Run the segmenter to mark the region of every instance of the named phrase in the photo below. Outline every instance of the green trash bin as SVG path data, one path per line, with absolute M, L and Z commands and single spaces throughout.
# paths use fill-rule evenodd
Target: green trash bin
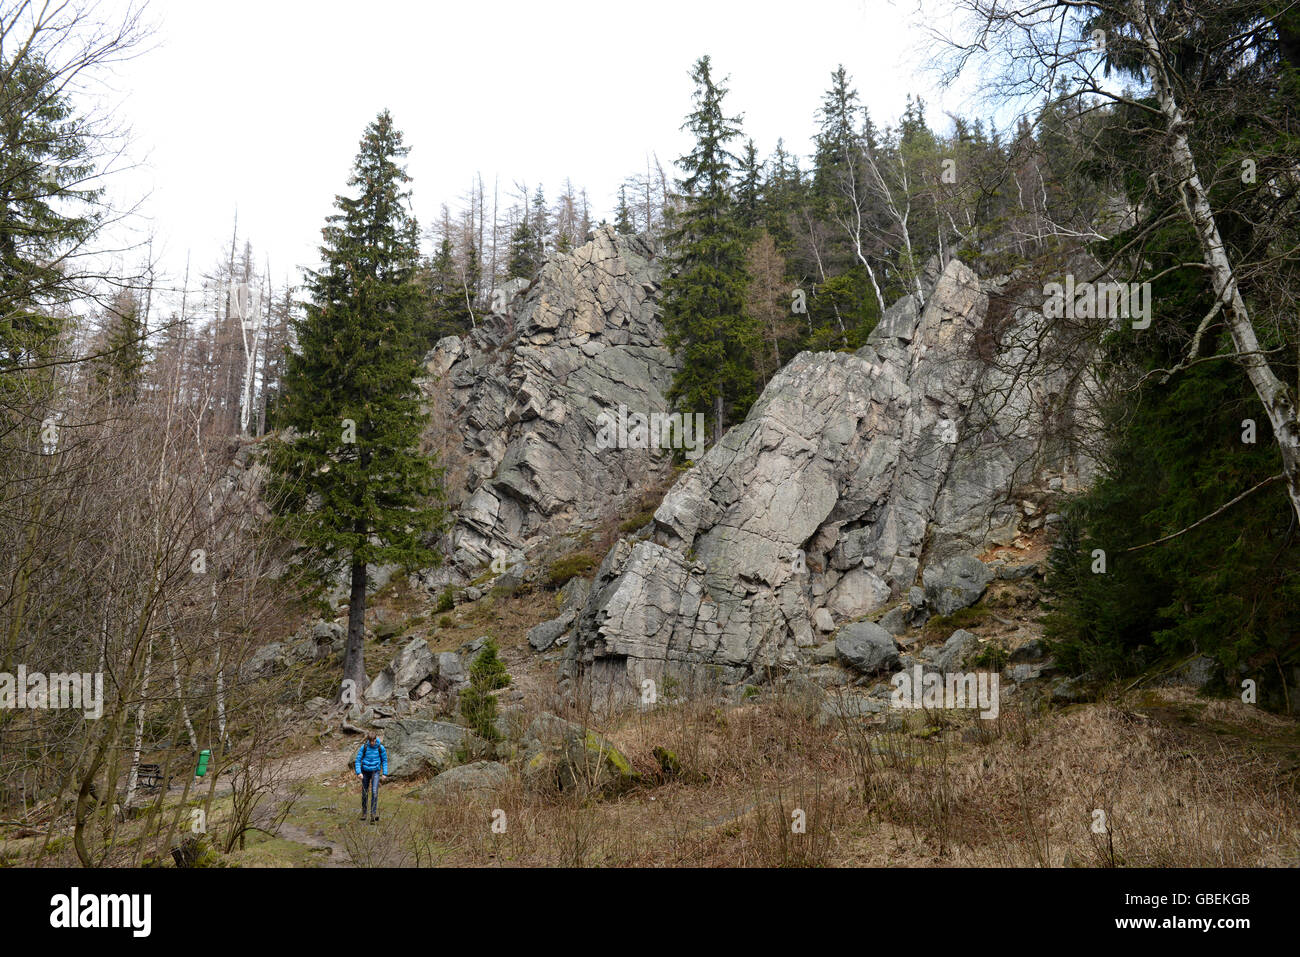
M 206 773 L 211 755 L 210 750 L 205 749 L 200 752 L 196 773 L 196 777 L 203 777 Z

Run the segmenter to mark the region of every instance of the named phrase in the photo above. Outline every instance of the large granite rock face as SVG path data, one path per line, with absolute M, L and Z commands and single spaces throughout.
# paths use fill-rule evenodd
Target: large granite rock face
M 801 353 L 773 377 L 743 423 L 736 426 L 674 485 L 655 514 L 653 540 L 614 545 L 596 575 L 588 602 L 576 621 L 564 669 L 573 691 L 613 705 L 637 701 L 642 681 L 670 676 L 680 684 L 729 683 L 802 664 L 829 616 L 836 626 L 868 615 L 893 598 L 910 595 L 923 561 L 971 552 L 1018 519 L 1013 490 L 1040 478 L 1050 464 L 1041 452 L 1045 413 L 1035 397 L 1063 395 L 1055 414 L 1070 405 L 1071 384 L 1020 361 L 1040 317 L 1022 311 L 985 325 L 990 292 L 968 268 L 954 260 L 938 276 L 922 311 L 910 296 L 893 305 L 858 353 Z
M 503 312 L 485 319 L 470 336 L 444 339 L 426 359 L 425 393 L 462 435 L 454 456 L 465 480 L 451 484 L 462 490 L 449 540 L 453 561 L 442 577 L 490 563 L 494 556 L 517 556 L 561 533 L 595 524 L 670 469 L 669 453 L 637 448 L 600 448 L 601 412 L 650 415 L 669 411 L 665 395 L 678 366 L 664 346 L 658 311 L 658 269 L 652 248 L 640 240 L 602 226 L 585 245 L 548 261 L 532 284 L 511 283 L 495 297 Z

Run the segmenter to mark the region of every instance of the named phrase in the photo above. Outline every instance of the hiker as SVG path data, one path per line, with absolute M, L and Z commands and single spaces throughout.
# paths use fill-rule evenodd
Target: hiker
M 378 822 L 378 793 L 380 781 L 387 779 L 388 765 L 386 749 L 378 739 L 375 731 L 371 730 L 357 752 L 354 765 L 357 776 L 361 779 L 362 791 L 360 820 L 365 820 L 367 816 L 367 797 L 369 796 L 370 823 Z

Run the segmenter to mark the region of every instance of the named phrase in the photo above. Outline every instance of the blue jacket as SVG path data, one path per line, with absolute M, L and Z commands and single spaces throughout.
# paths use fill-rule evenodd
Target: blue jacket
M 355 771 L 359 774 L 363 771 L 373 771 L 382 769 L 382 774 L 388 775 L 388 763 L 386 750 L 381 741 L 377 740 L 372 748 L 368 740 L 364 741 L 358 750 L 355 760 Z

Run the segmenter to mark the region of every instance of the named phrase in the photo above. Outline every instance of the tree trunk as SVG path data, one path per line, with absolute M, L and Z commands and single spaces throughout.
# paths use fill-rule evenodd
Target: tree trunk
M 131 809 L 138 785 L 140 761 L 142 751 L 148 687 L 152 660 L 153 641 L 150 637 L 145 659 L 144 672 L 141 687 L 141 699 L 137 711 L 126 791 L 122 806 L 124 810 Z
M 191 751 L 196 754 L 198 753 L 197 737 L 184 695 L 179 666 L 179 659 L 180 653 L 174 630 L 170 632 L 170 623 L 169 621 L 170 640 L 172 655 L 172 671 L 174 688 L 179 711 L 188 735 Z
M 1297 427 L 1295 400 L 1290 390 L 1276 375 L 1263 357 L 1248 309 L 1240 292 L 1234 270 L 1216 224 L 1206 191 L 1201 183 L 1186 131 L 1187 122 L 1178 103 L 1154 27 L 1148 15 L 1145 0 L 1134 0 L 1134 18 L 1143 42 L 1144 57 L 1161 110 L 1165 117 L 1170 139 L 1170 154 L 1180 179 L 1186 211 L 1195 228 L 1217 297 L 1225 306 L 1224 315 L 1236 351 L 1251 383 L 1266 411 L 1280 452 L 1287 490 L 1296 516 L 1300 519 L 1300 431 Z
M 352 681 L 358 703 L 367 683 L 364 662 L 364 628 L 367 570 L 365 562 L 354 558 L 351 570 L 351 584 L 348 631 L 344 667 L 344 679 Z

